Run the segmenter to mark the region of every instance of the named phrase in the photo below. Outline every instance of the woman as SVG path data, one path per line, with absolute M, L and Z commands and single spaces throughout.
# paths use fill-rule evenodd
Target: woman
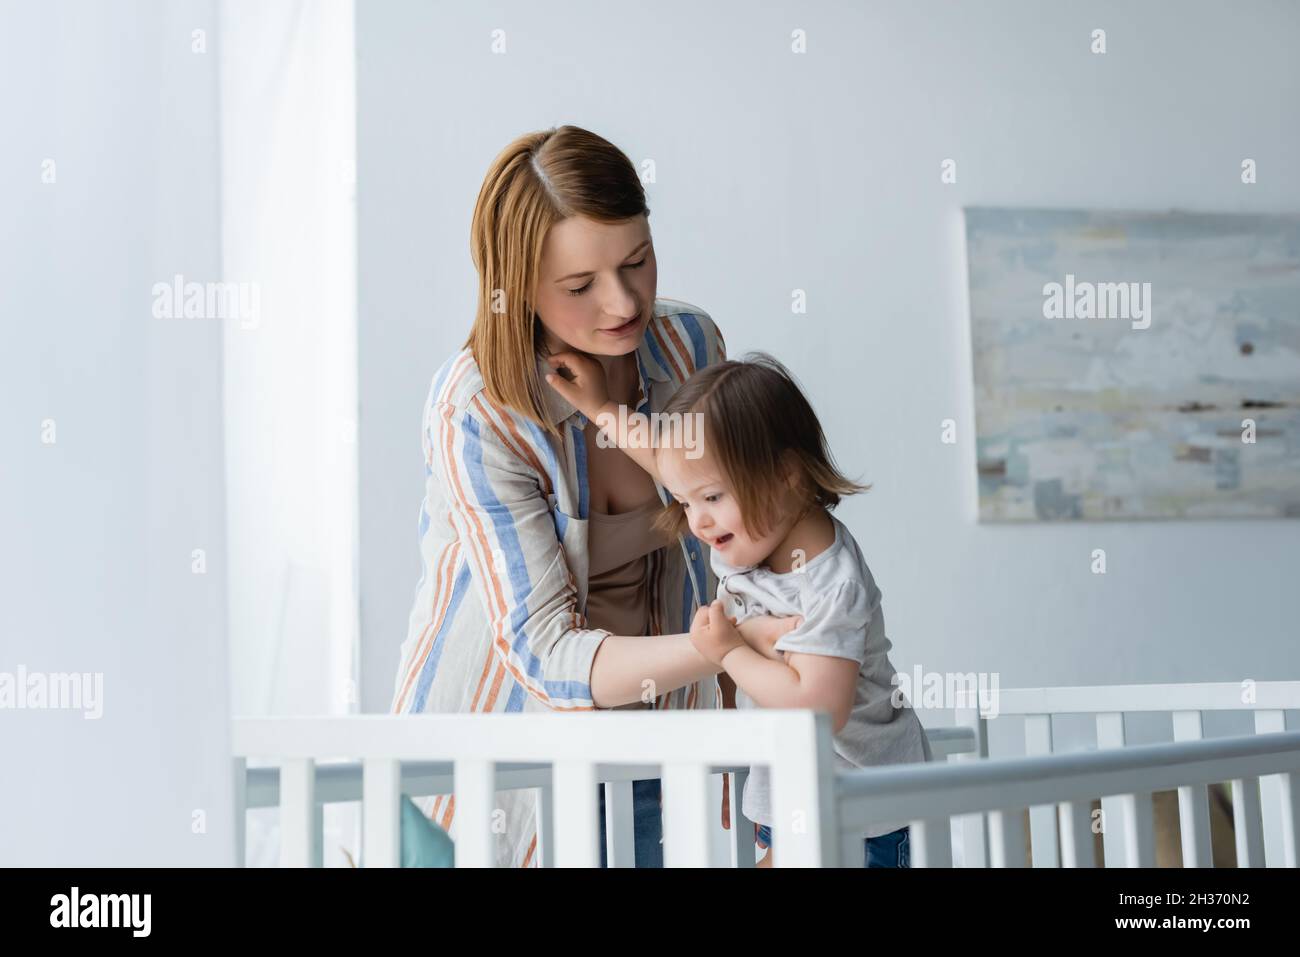
M 470 249 L 480 278 L 477 314 L 466 345 L 436 372 L 423 415 L 426 491 L 419 523 L 424 570 L 412 610 L 391 708 L 394 713 L 574 711 L 614 708 L 674 709 L 719 707 L 718 669 L 694 650 L 688 634 L 695 609 L 712 598 L 716 587 L 706 548 L 687 532 L 671 542 L 654 535 L 650 523 L 670 496 L 617 448 L 602 448 L 594 426 L 545 383 L 549 356 L 574 349 L 595 356 L 605 368 L 611 398 L 645 414 L 659 409 L 694 370 L 725 358 L 725 343 L 707 313 L 681 302 L 656 299 L 657 271 L 644 192 L 632 162 L 612 144 L 586 130 L 568 126 L 519 137 L 498 156 L 487 173 L 473 215 Z M 536 866 L 535 791 L 498 792 L 505 831 L 497 836 L 498 865 Z M 660 864 L 658 781 L 634 785 L 638 867 Z M 744 637 L 762 650 L 792 626 L 794 619 L 747 621 Z M 452 827 L 454 799 L 427 800 L 425 810 L 446 830 Z

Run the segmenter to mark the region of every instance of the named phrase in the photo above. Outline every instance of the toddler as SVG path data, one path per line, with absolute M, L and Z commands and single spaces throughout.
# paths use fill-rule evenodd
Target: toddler
M 831 714 L 836 767 L 846 769 L 929 760 L 931 754 L 920 722 L 895 685 L 879 590 L 850 531 L 831 512 L 843 496 L 868 489 L 847 479 L 836 469 L 815 413 L 785 368 L 772 357 L 757 353 L 743 361 L 723 361 L 700 370 L 678 390 L 657 418 L 662 426 L 692 415 L 702 428 L 661 429 L 652 441 L 629 434 L 628 420 L 608 398 L 602 369 L 594 359 L 571 352 L 548 357 L 556 372 L 546 380 L 674 495 L 674 502 L 657 521 L 658 528 L 674 536 L 686 524 L 695 537 L 710 547 L 712 567 L 719 581 L 717 600 L 697 610 L 690 639 L 701 655 L 724 669 L 724 697 L 730 697 L 733 681 L 735 707 L 811 708 Z M 909 867 L 908 827 L 898 821 L 864 831 L 864 866 Z M 770 849 L 759 867 L 772 866 L 772 808 L 767 768 L 753 767 L 743 793 L 742 814 L 757 825 L 759 844 Z M 761 614 L 802 617 L 802 623 L 779 640 L 767 655 L 745 644 L 734 623 Z M 694 435 L 702 440 L 686 449 L 670 435 Z

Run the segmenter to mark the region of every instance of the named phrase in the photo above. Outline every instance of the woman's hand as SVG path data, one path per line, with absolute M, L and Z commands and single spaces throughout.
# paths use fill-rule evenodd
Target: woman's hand
M 574 351 L 567 351 L 546 356 L 547 363 L 557 371 L 546 376 L 546 382 L 567 401 L 594 422 L 609 401 L 608 387 L 604 369 L 597 360 L 588 355 Z M 569 373 L 568 379 L 559 373 L 562 369 Z
M 736 629 L 746 644 L 765 657 L 778 661 L 783 660 L 783 653 L 774 649 L 775 643 L 802 623 L 802 616 L 777 617 L 770 615 L 757 615 L 749 618 L 739 624 Z
M 735 625 L 725 614 L 721 600 L 716 600 L 707 606 L 702 606 L 698 609 L 690 631 L 691 643 L 700 654 L 712 663 L 721 667 L 723 658 L 734 649 L 747 646 Z

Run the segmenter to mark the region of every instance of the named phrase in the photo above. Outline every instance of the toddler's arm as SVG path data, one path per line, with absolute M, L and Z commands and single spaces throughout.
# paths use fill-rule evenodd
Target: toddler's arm
M 786 653 L 784 661 L 770 659 L 757 652 L 743 641 L 724 612 L 720 601 L 700 607 L 690 631 L 692 644 L 703 657 L 718 665 L 761 707 L 778 708 L 807 708 L 831 713 L 833 732 L 837 732 L 846 724 L 851 711 L 860 663 L 852 659 L 820 654 Z

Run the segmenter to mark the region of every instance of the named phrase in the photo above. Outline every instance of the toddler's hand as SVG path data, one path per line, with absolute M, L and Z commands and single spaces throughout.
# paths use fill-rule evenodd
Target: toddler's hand
M 700 654 L 712 663 L 721 667 L 723 657 L 736 648 L 745 646 L 745 642 L 731 620 L 725 614 L 721 600 L 716 600 L 708 606 L 700 606 L 692 623 L 690 634 L 692 644 Z
M 608 388 L 604 368 L 597 360 L 588 355 L 574 351 L 568 351 L 546 356 L 547 363 L 557 371 L 546 375 L 546 382 L 566 400 L 589 419 L 595 421 L 603 408 L 609 401 Z M 566 378 L 559 373 L 561 369 L 566 370 L 571 378 Z

